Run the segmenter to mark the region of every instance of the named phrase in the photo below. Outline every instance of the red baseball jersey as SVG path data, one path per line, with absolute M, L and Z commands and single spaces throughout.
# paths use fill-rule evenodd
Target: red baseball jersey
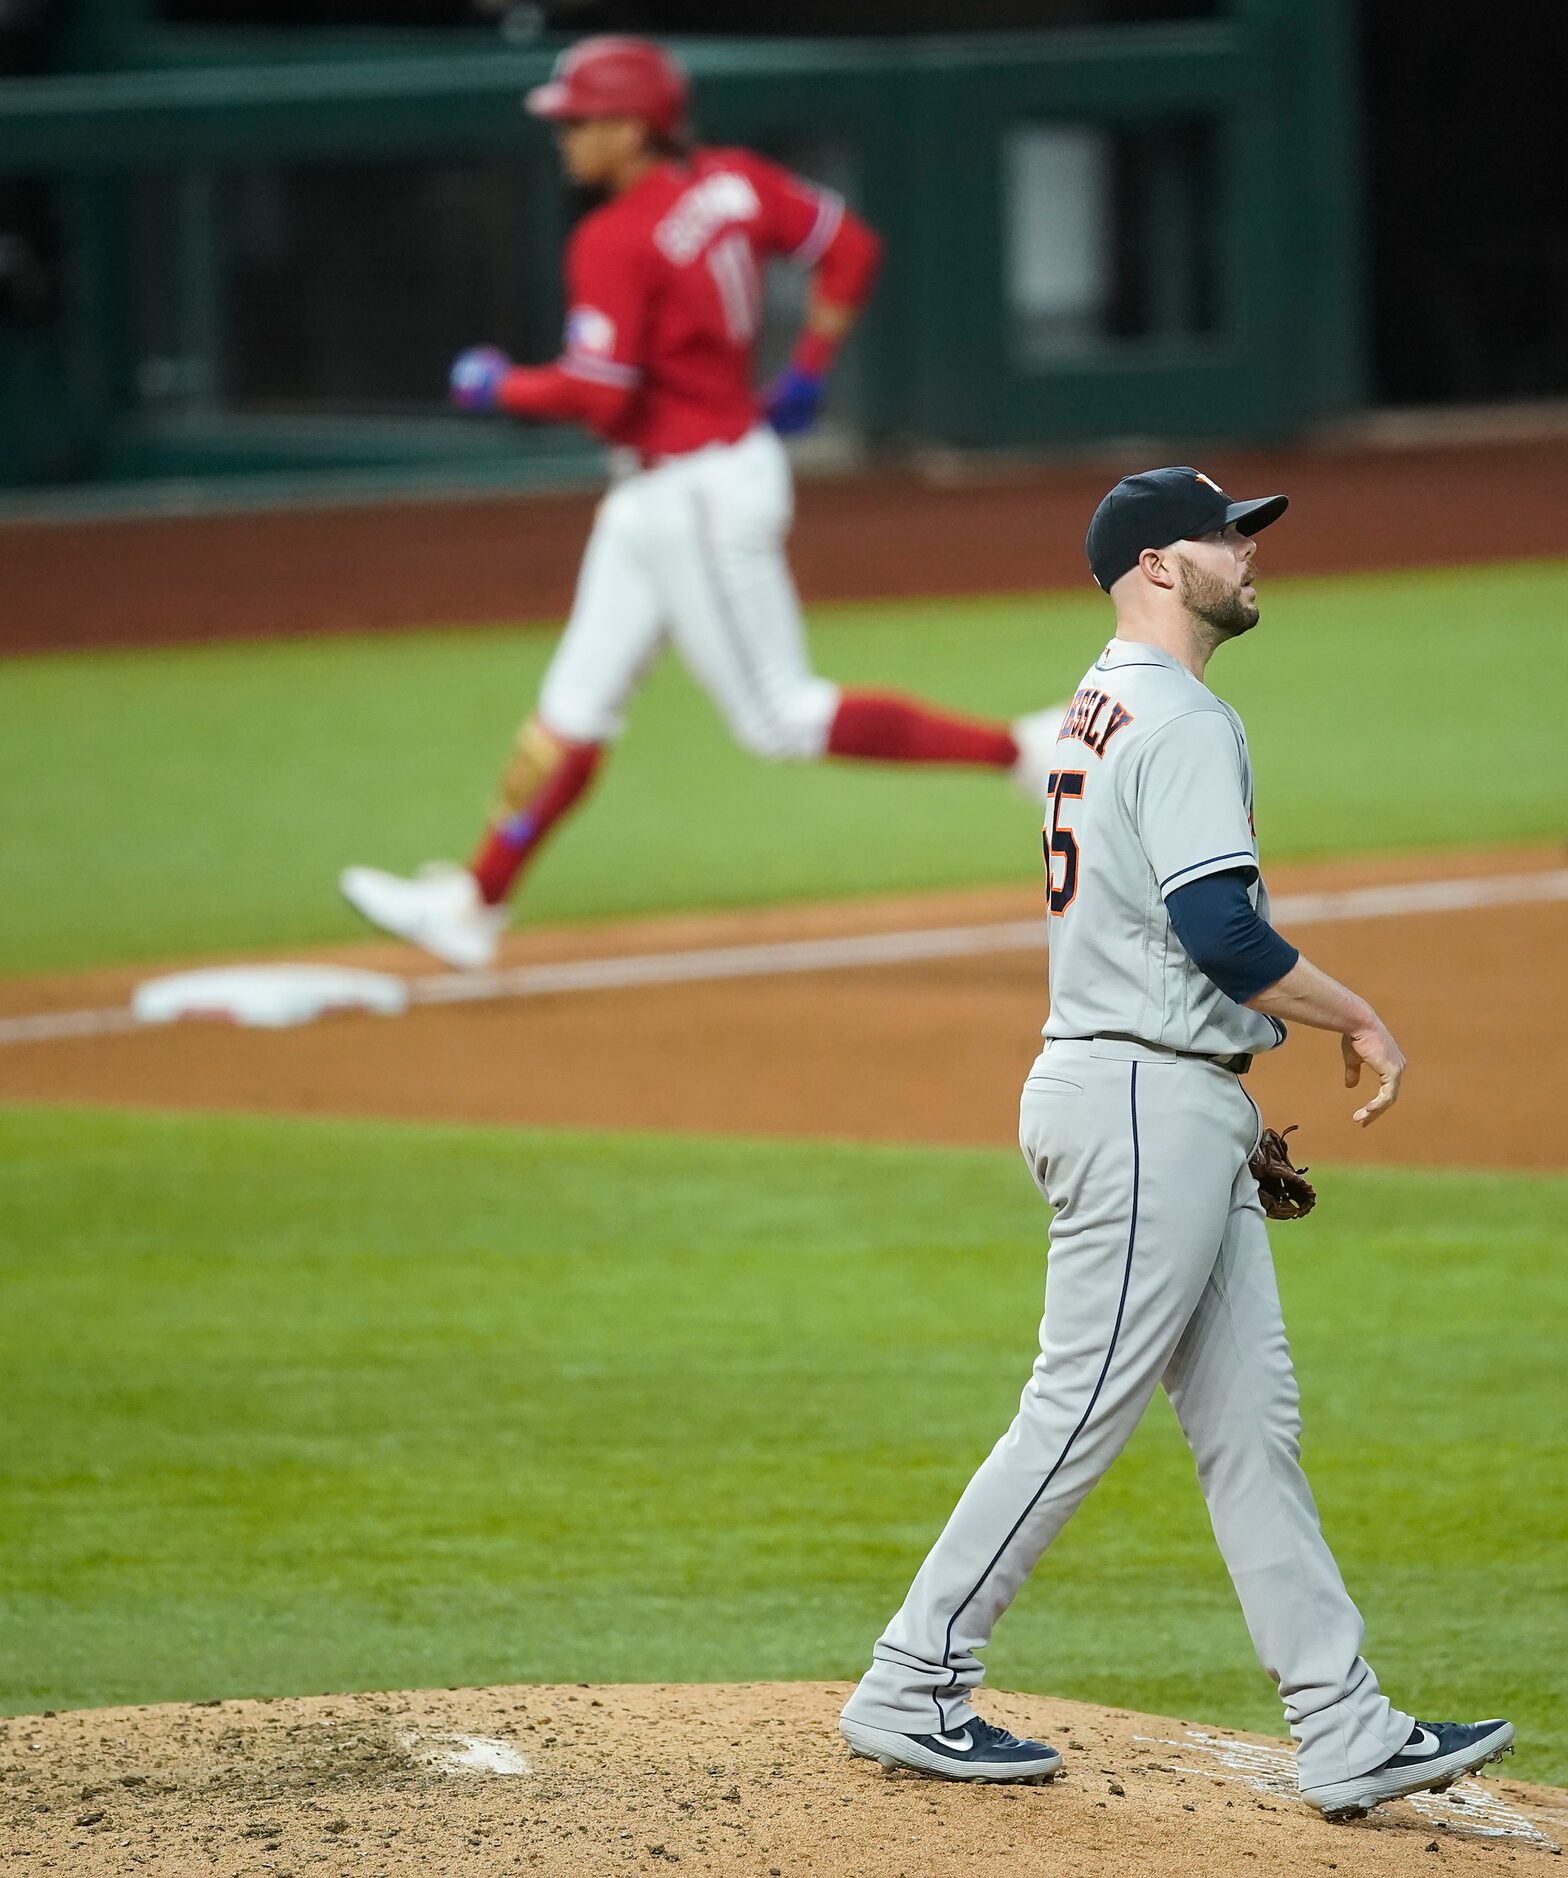
M 759 420 L 752 364 L 761 308 L 760 268 L 776 255 L 813 268 L 845 229 L 843 199 L 744 149 L 702 149 L 685 161 L 662 161 L 630 189 L 594 210 L 574 229 L 565 258 L 569 309 L 560 371 L 589 384 L 632 394 L 609 421 L 594 424 L 608 440 L 653 458 L 738 439 Z

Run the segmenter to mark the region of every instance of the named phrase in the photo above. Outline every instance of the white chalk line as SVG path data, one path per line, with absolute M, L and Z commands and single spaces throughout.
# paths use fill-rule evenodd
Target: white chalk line
M 444 1005 L 897 965 L 1010 952 L 1045 951 L 1047 921 L 1028 920 L 636 954 L 467 973 L 441 972 L 409 980 L 410 1001 L 415 1004 Z M 1272 920 L 1287 931 L 1308 925 L 1451 912 L 1568 900 L 1568 868 L 1543 872 L 1415 882 L 1280 896 L 1272 904 Z M 0 1046 L 113 1035 L 142 1029 L 127 1006 L 0 1018 Z
M 1282 1746 L 1224 1739 L 1197 1728 L 1188 1728 L 1184 1740 L 1136 1735 L 1136 1743 L 1210 1755 L 1219 1767 L 1170 1762 L 1164 1770 L 1222 1780 L 1234 1777 L 1257 1792 L 1294 1798 L 1298 1793 L 1294 1752 Z M 1467 1837 L 1520 1839 L 1556 1853 L 1559 1847 L 1524 1814 L 1491 1792 L 1472 1777 L 1466 1777 L 1445 1793 L 1423 1793 L 1407 1796 L 1402 1802 L 1430 1821 Z
M 0 1019 L 0 1044 L 18 1044 L 39 1041 L 54 1041 L 80 1037 L 95 1037 L 136 1030 L 142 1027 L 127 1006 L 56 1013 L 41 1013 L 29 1016 Z

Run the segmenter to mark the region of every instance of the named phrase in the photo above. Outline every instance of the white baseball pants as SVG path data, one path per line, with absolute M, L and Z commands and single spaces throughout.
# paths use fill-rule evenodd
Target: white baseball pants
M 1414 1723 L 1390 1705 L 1360 1652 L 1364 1627 L 1326 1543 L 1299 1459 L 1300 1407 L 1263 1215 L 1247 1163 L 1258 1139 L 1258 1113 L 1237 1077 L 1209 1063 L 1127 1042 L 1052 1042 L 1037 1060 L 1022 1093 L 1020 1142 L 1035 1179 L 1054 1209 L 1040 1353 L 1013 1423 L 975 1475 L 881 1640 L 845 1714 L 872 1726 L 908 1733 L 954 1730 L 973 1715 L 969 1698 L 984 1676 L 978 1653 L 1038 1560 L 1129 1439 L 1157 1386 L 1165 1386 L 1195 1458 L 1212 1525 L 1262 1664 L 1277 1685 L 1297 1744 L 1299 1783 L 1311 1787 L 1358 1776 L 1384 1761 L 1407 1741 Z
M 543 683 L 538 712 L 551 731 L 576 742 L 606 742 L 621 733 L 627 703 L 667 637 L 744 748 L 762 757 L 809 760 L 822 756 L 839 697 L 838 688 L 812 673 L 804 624 L 784 551 L 794 503 L 787 455 L 772 429 L 760 426 L 733 445 L 714 445 L 625 476 L 602 499 L 588 544 L 568 625 Z

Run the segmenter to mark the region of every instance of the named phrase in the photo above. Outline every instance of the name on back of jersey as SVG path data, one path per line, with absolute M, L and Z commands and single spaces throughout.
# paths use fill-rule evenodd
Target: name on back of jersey
M 1077 691 L 1063 719 L 1057 739 L 1078 740 L 1102 759 L 1112 738 L 1134 721 L 1132 713 L 1118 700 L 1102 689 L 1085 685 Z
M 682 195 L 655 228 L 653 238 L 660 251 L 675 265 L 686 265 L 695 260 L 713 236 L 725 226 L 759 219 L 762 205 L 749 179 L 737 172 L 721 171 L 709 174 Z

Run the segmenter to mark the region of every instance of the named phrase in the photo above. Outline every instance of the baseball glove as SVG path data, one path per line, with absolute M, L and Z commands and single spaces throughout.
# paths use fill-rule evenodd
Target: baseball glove
M 1264 1212 L 1269 1219 L 1282 1221 L 1302 1218 L 1313 1209 L 1316 1198 L 1315 1189 L 1305 1177 L 1307 1169 L 1294 1167 L 1285 1140 L 1296 1129 L 1293 1124 L 1282 1132 L 1265 1127 L 1249 1165 L 1257 1183 Z

